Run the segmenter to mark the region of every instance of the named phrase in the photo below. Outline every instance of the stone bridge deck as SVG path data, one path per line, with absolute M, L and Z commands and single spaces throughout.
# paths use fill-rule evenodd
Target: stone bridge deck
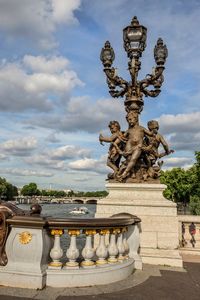
M 176 268 L 164 266 L 144 265 L 143 270 L 138 270 L 135 272 L 125 280 L 112 284 L 95 287 L 73 288 L 53 288 L 47 287 L 42 290 L 38 290 L 14 288 L 0 286 L 0 299 L 5 300 L 29 300 L 27 299 L 53 300 L 119 300 L 123 299 L 128 300 L 146 300 L 150 299 L 157 300 L 189 300 L 187 299 L 196 300 L 200 300 L 200 263 L 199 256 L 195 257 L 194 255 L 189 257 L 187 256 L 183 257 L 184 263 L 184 268 Z

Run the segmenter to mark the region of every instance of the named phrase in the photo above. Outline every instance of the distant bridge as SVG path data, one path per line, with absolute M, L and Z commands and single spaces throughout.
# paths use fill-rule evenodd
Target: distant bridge
M 41 196 L 35 197 L 22 197 L 18 196 L 20 197 L 16 197 L 16 202 L 20 204 L 28 204 L 37 203 L 42 204 L 46 203 L 48 204 L 65 203 L 69 203 L 86 204 L 96 204 L 98 200 L 102 199 L 104 197 L 69 197 L 61 198 L 43 197 L 39 197 Z
M 102 199 L 104 197 L 99 198 L 95 197 L 70 197 L 66 198 L 55 198 L 51 200 L 51 203 L 69 203 L 86 204 L 96 204 L 98 200 Z

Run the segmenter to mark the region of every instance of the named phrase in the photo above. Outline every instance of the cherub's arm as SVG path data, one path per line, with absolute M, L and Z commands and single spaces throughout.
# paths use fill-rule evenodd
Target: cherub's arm
M 167 155 L 168 154 L 170 153 L 169 147 L 163 136 L 161 134 L 157 134 L 157 137 L 159 141 L 162 145 Z
M 125 137 L 123 138 L 128 138 L 129 134 L 129 130 L 126 130 L 123 135 Z
M 125 144 L 127 142 L 128 132 L 127 133 L 128 129 L 127 131 L 122 133 L 121 131 L 119 135 L 118 133 L 117 139 L 114 140 L 114 142 L 112 142 L 112 144 L 116 149 L 119 154 L 122 155 L 124 154 L 124 151 L 121 150 L 119 146 L 120 146 L 121 142 L 123 142 Z
M 150 131 L 143 127 L 142 127 L 144 131 L 144 134 L 152 137 L 154 135 L 156 135 L 152 132 L 154 131 Z
M 113 134 L 109 137 L 106 137 L 101 134 L 99 136 L 99 141 L 102 142 L 110 142 L 110 143 L 114 141 L 117 137 L 117 134 Z
M 113 142 L 112 143 L 113 147 L 114 146 L 118 153 L 122 155 L 123 151 L 119 148 L 119 145 L 121 141 L 118 139 L 117 139 Z

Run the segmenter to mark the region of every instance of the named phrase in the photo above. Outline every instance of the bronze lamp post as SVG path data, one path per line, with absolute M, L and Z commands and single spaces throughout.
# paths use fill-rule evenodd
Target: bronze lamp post
M 154 49 L 154 57 L 156 65 L 151 74 L 147 74 L 143 80 L 138 80 L 138 75 L 141 65 L 140 59 L 146 46 L 147 28 L 139 24 L 137 17 L 133 17 L 130 25 L 123 29 L 123 34 L 124 48 L 128 57 L 128 69 L 131 77 L 131 81 L 127 81 L 117 75 L 116 68 L 112 67 L 113 62 L 115 58 L 115 53 L 109 41 L 107 41 L 101 51 L 100 58 L 103 64 L 111 97 L 124 97 L 124 102 L 126 113 L 126 119 L 128 123 L 128 129 L 121 132 L 120 125 L 117 121 L 110 121 L 109 126 L 111 133 L 111 137 L 106 137 L 100 134 L 99 139 L 101 143 L 106 142 L 111 143 L 108 154 L 107 165 L 115 172 L 107 175 L 109 180 L 124 182 L 141 182 L 149 180 L 154 182 L 159 179 L 160 169 L 163 162 L 158 159 L 173 152 L 173 150 L 170 150 L 163 136 L 158 133 L 159 125 L 156 120 L 151 120 L 147 123 L 148 129 L 139 125 L 139 115 L 143 109 L 144 104 L 143 97 L 157 97 L 161 91 L 160 89 L 164 80 L 163 74 L 165 61 L 168 55 L 168 51 L 161 38 L 159 38 Z M 161 143 L 165 151 L 160 153 L 158 149 Z M 150 86 L 154 87 L 151 89 L 147 88 Z

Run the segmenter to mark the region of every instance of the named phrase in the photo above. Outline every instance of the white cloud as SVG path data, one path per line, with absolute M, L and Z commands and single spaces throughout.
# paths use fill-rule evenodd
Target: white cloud
M 56 29 L 56 25 L 63 24 L 61 23 L 69 24 L 67 25 L 77 23 L 77 19 L 74 15 L 74 11 L 80 7 L 80 0 L 40 0 L 34 1 L 22 0 L 18 1 L 6 0 L 1 0 L 0 19 L 0 30 L 7 34 L 7 40 L 12 41 L 15 37 L 23 38 L 27 40 L 34 45 L 39 45 L 41 48 L 48 49 L 56 46 L 53 35 Z
M 9 154 L 18 156 L 22 156 L 29 155 L 31 152 L 32 151 L 37 148 L 37 139 L 34 137 L 25 137 L 21 138 L 13 140 L 8 140 L 3 143 L 0 145 L 0 149 L 6 154 L 10 153 Z
M 76 157 L 89 157 L 91 153 L 91 150 L 71 145 L 65 145 L 67 146 L 63 146 L 49 152 L 50 155 L 52 159 L 68 159 Z
M 50 133 L 46 138 L 45 140 L 51 143 L 57 143 L 61 141 L 57 138 L 57 137 L 55 133 Z
M 27 169 L 19 169 L 11 168 L 13 169 L 5 168 L 1 170 L 1 173 L 6 174 L 21 176 L 27 176 L 44 177 L 51 177 L 55 174 L 48 172 L 31 170 Z
M 90 158 L 86 158 L 74 161 L 69 163 L 68 166 L 70 168 L 73 170 L 81 171 L 85 171 L 97 173 L 103 173 L 103 174 L 107 172 L 106 167 L 106 158 L 107 157 L 103 156 L 98 160 Z
M 0 160 L 4 161 L 5 159 L 8 160 L 8 157 L 4 154 L 0 153 Z
M 32 56 L 28 56 L 25 56 L 23 60 L 15 63 L 4 62 L 0 68 L 0 110 L 5 111 L 23 111 L 29 109 L 33 109 L 41 111 L 50 111 L 53 107 L 53 102 L 50 100 L 49 95 L 54 96 L 54 102 L 57 97 L 58 101 L 62 101 L 61 97 L 69 93 L 76 86 L 83 84 L 78 78 L 76 73 L 68 68 L 68 60 L 60 56 L 58 57 Z
M 47 155 L 43 154 L 36 154 L 36 155 L 25 158 L 24 161 L 29 164 L 33 165 L 37 165 L 42 166 L 47 168 L 56 169 L 64 170 L 65 169 L 65 165 L 64 161 L 57 160 L 49 158 Z
M 45 150 L 42 152 L 29 157 L 25 158 L 25 162 L 30 164 L 37 165 L 41 165 L 48 168 L 57 169 L 66 169 L 66 162 L 64 161 L 71 159 L 79 157 L 89 157 L 91 153 L 91 150 L 71 145 L 64 145 L 66 146 L 59 147 L 52 150 Z
M 86 182 L 92 179 L 90 178 L 92 177 L 82 176 L 80 177 L 76 177 L 72 180 L 79 182 Z
M 65 57 L 59 56 L 46 57 L 41 55 L 39 56 L 25 55 L 23 59 L 23 63 L 25 66 L 26 67 L 30 68 L 33 72 L 46 73 L 52 74 L 56 73 L 60 73 L 69 67 L 69 61 Z
M 52 4 L 53 12 L 52 11 L 53 17 L 53 21 L 55 21 L 57 23 L 67 23 L 65 24 L 71 23 L 69 24 L 77 23 L 77 20 L 74 15 L 74 11 L 80 7 L 81 1 L 79 0 L 52 0 Z
M 111 99 L 99 99 L 98 101 L 94 102 L 86 96 L 79 97 L 73 98 L 67 103 L 66 110 L 59 114 L 60 115 L 52 114 L 45 115 L 41 118 L 36 118 L 29 120 L 29 124 L 35 125 L 56 130 L 72 132 L 79 131 L 85 131 L 90 133 L 94 133 L 98 132 L 104 128 L 108 126 L 109 121 L 113 119 L 118 120 L 124 122 L 125 116 L 123 101 L 118 101 Z
M 194 151 L 199 149 L 200 141 L 200 112 L 196 112 L 192 113 L 189 113 L 173 115 L 172 114 L 168 115 L 162 115 L 158 120 L 161 128 L 161 132 L 165 134 L 168 134 L 168 139 L 172 149 L 179 150 L 190 150 L 194 152 Z
M 192 165 L 193 161 L 194 160 L 190 157 L 172 157 L 168 158 L 165 158 L 164 161 L 164 166 L 165 168 L 174 167 L 181 167 L 185 168 Z
M 158 120 L 162 127 L 162 131 L 165 133 L 180 132 L 194 132 L 192 133 L 200 132 L 200 111 L 192 113 L 186 114 L 188 113 L 174 115 L 170 114 L 171 115 L 162 115 Z
M 77 85 L 81 83 L 78 79 L 75 72 L 71 71 L 66 71 L 61 74 L 59 74 L 37 73 L 33 74 L 26 77 L 26 81 L 24 83 L 24 87 L 27 92 L 34 93 L 52 93 L 61 92 L 61 93 L 69 91 L 75 87 Z

